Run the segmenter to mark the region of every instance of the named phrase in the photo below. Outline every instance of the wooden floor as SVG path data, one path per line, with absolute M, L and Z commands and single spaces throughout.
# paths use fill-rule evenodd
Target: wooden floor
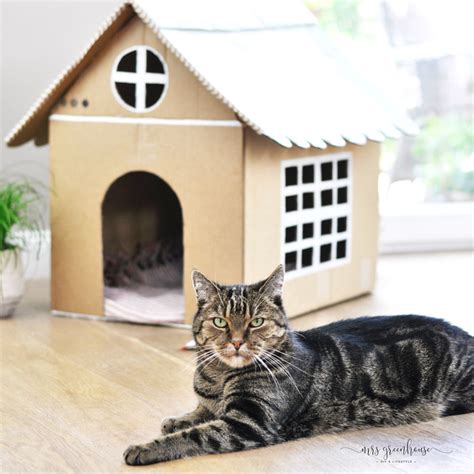
M 193 354 L 178 349 L 190 339 L 190 334 L 183 330 L 50 317 L 48 313 L 48 282 L 30 283 L 27 296 L 13 319 L 1 322 L 1 434 L 0 469 L 2 473 L 25 472 L 87 472 L 116 473 L 120 472 L 203 473 L 402 472 L 472 472 L 474 415 L 464 415 L 421 424 L 395 428 L 371 429 L 334 435 L 325 435 L 252 451 L 180 460 L 150 467 L 134 468 L 122 464 L 122 452 L 129 444 L 149 441 L 158 434 L 161 418 L 194 408 L 195 399 L 192 392 Z M 299 330 L 345 317 L 369 314 L 421 313 L 443 317 L 465 327 L 472 333 L 474 264 L 471 255 L 463 253 L 385 257 L 380 261 L 378 286 L 373 294 L 295 319 L 292 325 Z M 401 453 L 388 450 L 408 444 L 424 451 Z

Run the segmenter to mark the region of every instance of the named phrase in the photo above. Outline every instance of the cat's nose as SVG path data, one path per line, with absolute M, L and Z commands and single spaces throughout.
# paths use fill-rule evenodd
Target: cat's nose
M 239 339 L 237 340 L 232 340 L 231 342 L 235 349 L 238 351 L 241 346 L 243 343 L 243 341 Z

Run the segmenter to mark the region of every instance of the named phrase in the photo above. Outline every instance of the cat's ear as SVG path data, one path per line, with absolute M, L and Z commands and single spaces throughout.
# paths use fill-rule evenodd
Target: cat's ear
M 218 288 L 216 284 L 207 278 L 200 272 L 196 270 L 193 270 L 192 275 L 192 281 L 194 289 L 195 290 L 197 299 L 200 304 L 204 303 L 217 296 Z
M 284 281 L 284 270 L 283 265 L 279 264 L 276 268 L 268 278 L 262 282 L 260 284 L 259 292 L 264 294 L 272 300 L 281 302 L 283 285 Z

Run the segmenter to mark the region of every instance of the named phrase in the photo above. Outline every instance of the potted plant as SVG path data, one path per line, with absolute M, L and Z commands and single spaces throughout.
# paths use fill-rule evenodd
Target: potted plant
M 42 200 L 38 184 L 26 178 L 18 178 L 0 182 L 0 318 L 5 318 L 11 316 L 22 297 L 24 292 L 24 274 L 22 260 L 22 253 L 33 239 L 38 245 L 38 253 L 40 249 L 42 230 L 42 213 L 39 205 Z

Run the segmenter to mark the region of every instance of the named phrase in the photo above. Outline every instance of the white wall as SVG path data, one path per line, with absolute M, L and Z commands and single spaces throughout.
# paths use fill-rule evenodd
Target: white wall
M 48 146 L 36 147 L 31 143 L 15 148 L 7 148 L 3 141 L 4 137 L 15 125 L 29 108 L 60 72 L 74 60 L 95 34 L 100 26 L 121 1 L 115 0 L 87 1 L 24 1 L 18 0 L 10 1 L 0 0 L 0 98 L 1 110 L 0 133 L 2 137 L 0 159 L 0 178 L 14 174 L 23 174 L 39 180 L 47 187 L 49 182 L 48 155 Z M 45 246 L 39 262 L 29 255 L 27 274 L 31 277 L 46 277 L 49 271 L 49 249 Z M 48 227 L 48 203 L 45 202 L 45 222 Z

